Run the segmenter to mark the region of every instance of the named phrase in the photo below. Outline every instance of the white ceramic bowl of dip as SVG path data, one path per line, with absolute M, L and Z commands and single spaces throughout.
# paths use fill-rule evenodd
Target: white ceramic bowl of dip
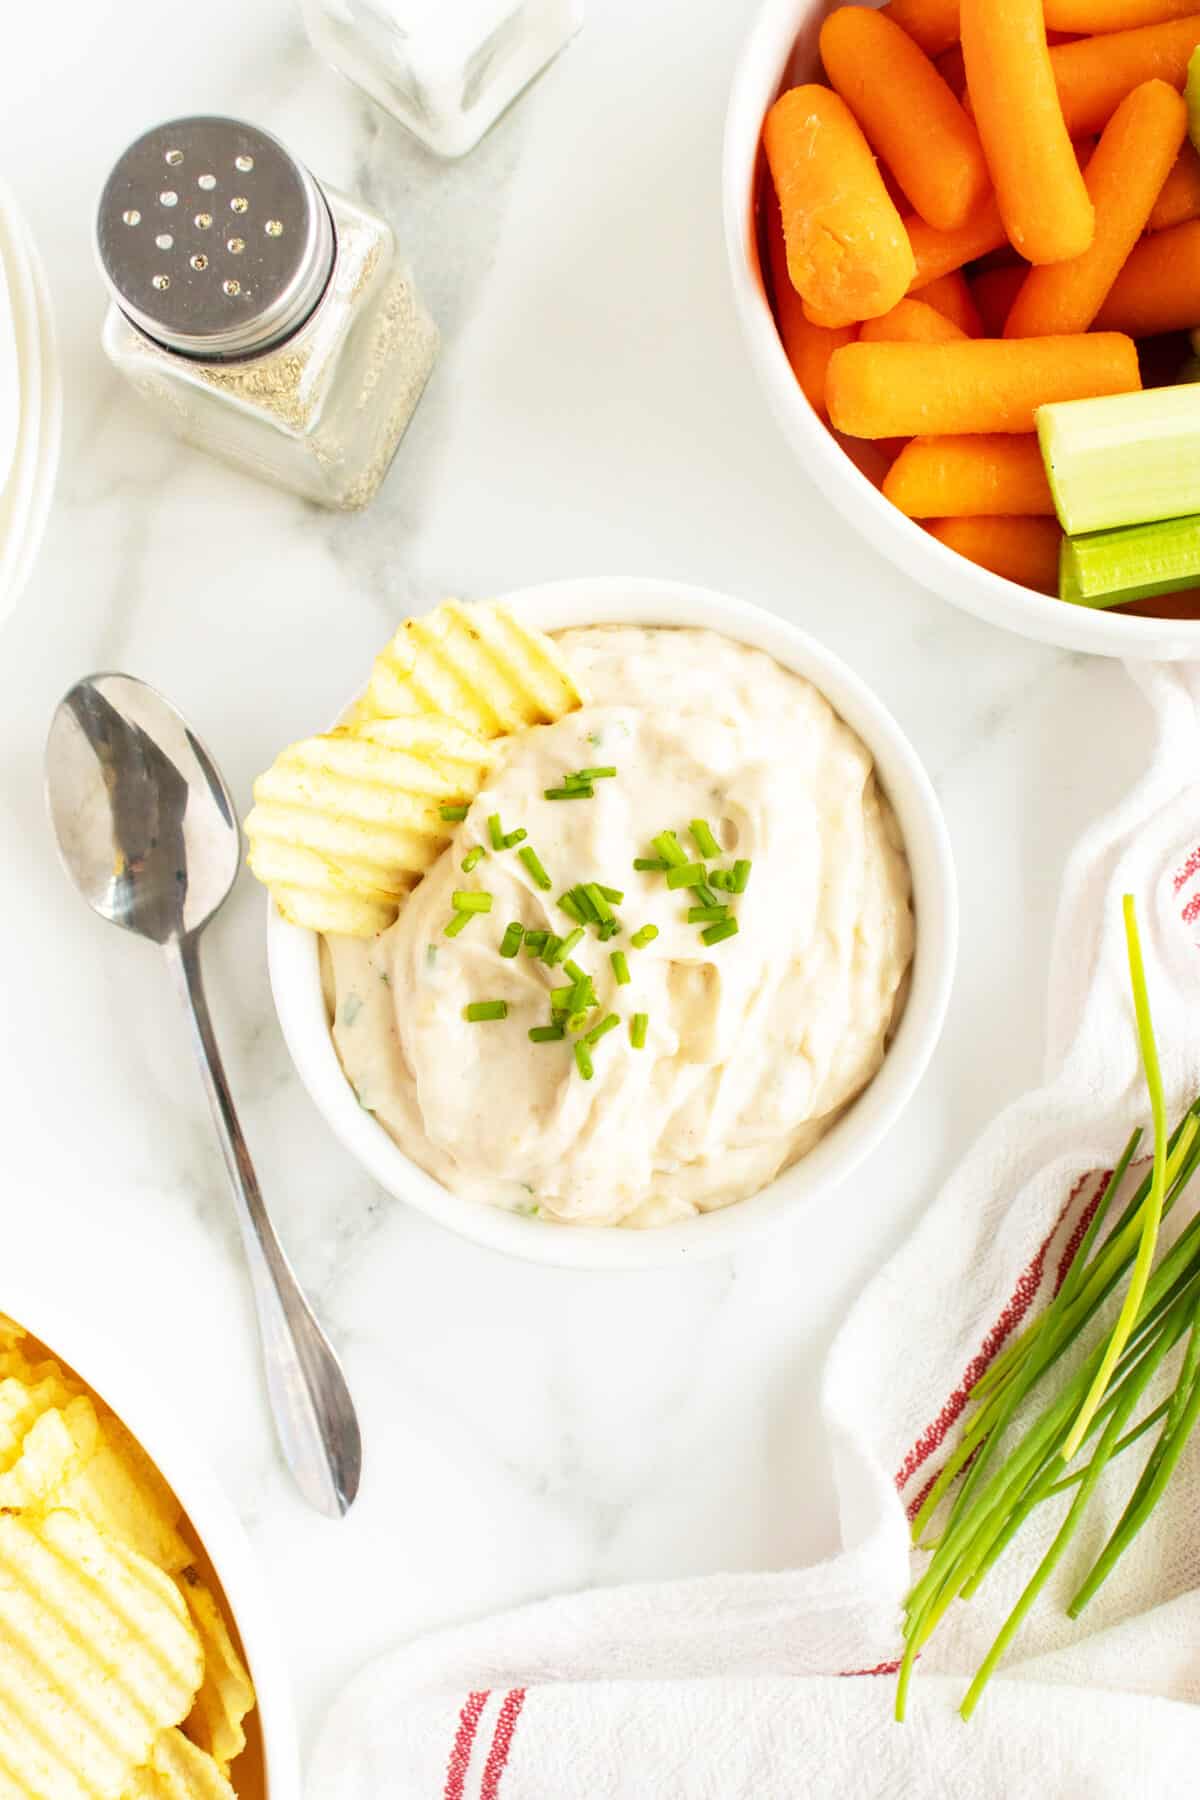
M 704 589 L 665 581 L 604 578 L 553 583 L 501 597 L 504 604 L 546 631 L 610 623 L 708 628 L 766 652 L 817 687 L 870 749 L 902 830 L 913 877 L 916 942 L 911 990 L 900 1024 L 878 1075 L 816 1147 L 756 1195 L 723 1209 L 653 1229 L 571 1226 L 507 1213 L 450 1192 L 410 1161 L 374 1117 L 360 1106 L 335 1052 L 321 983 L 318 935 L 291 925 L 268 903 L 268 950 L 272 987 L 282 1031 L 302 1081 L 337 1138 L 386 1190 L 478 1243 L 538 1262 L 586 1268 L 639 1268 L 730 1252 L 751 1235 L 826 1194 L 872 1151 L 908 1102 L 938 1041 L 952 982 L 957 946 L 957 896 L 949 840 L 935 793 L 911 745 L 884 706 L 844 664 L 803 632 L 762 608 Z
M 112 1343 L 66 1312 L 57 1301 L 10 1279 L 7 1271 L 0 1283 L 0 1310 L 22 1327 L 112 1409 L 143 1448 L 176 1495 L 202 1552 L 200 1568 L 206 1579 L 215 1576 L 233 1621 L 256 1689 L 256 1708 L 246 1720 L 248 1748 L 232 1767 L 240 1800 L 301 1800 L 299 1751 L 290 1682 L 280 1638 L 253 1552 L 243 1528 L 215 1478 L 193 1451 L 177 1414 Z
M 925 587 L 984 620 L 1061 647 L 1113 656 L 1175 660 L 1200 656 L 1200 620 L 1162 620 L 1123 615 L 1066 604 L 986 571 L 944 546 L 894 507 L 856 466 L 811 407 L 792 373 L 767 299 L 758 253 L 756 202 L 761 171 L 760 140 L 764 115 L 783 87 L 820 77 L 817 33 L 837 0 L 764 0 L 735 68 L 726 121 L 722 171 L 724 230 L 735 303 L 754 369 L 791 449 L 822 492 L 882 555 Z

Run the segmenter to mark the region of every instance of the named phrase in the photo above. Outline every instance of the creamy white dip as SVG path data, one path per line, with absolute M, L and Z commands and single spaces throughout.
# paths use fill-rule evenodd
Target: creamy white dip
M 905 994 L 913 944 L 910 873 L 892 810 L 876 785 L 870 753 L 814 687 L 763 654 L 708 631 L 603 627 L 562 632 L 557 640 L 592 699 L 584 709 L 507 741 L 490 782 L 388 931 L 372 942 L 330 937 L 335 1044 L 357 1094 L 413 1160 L 449 1188 L 487 1203 L 568 1223 L 655 1225 L 747 1198 L 814 1145 L 878 1070 Z M 623 890 L 621 935 L 601 944 L 592 929 L 571 955 L 594 978 L 601 1009 L 622 1019 L 593 1049 L 594 1079 L 583 1080 L 570 1041 L 532 1043 L 527 1032 L 550 1019 L 548 991 L 568 978 L 527 954 L 502 960 L 497 946 L 509 921 L 566 935 L 573 923 L 555 902 L 565 889 L 590 880 Z M 738 918 L 739 934 L 708 947 L 686 913 L 695 896 L 631 865 L 667 826 L 694 857 L 688 822 L 706 818 L 726 854 L 753 862 L 744 894 L 719 894 Z M 460 864 L 472 845 L 490 847 L 487 818 L 498 811 L 506 831 L 522 825 L 553 882 L 543 894 L 514 849 L 490 854 L 465 877 Z M 593 800 L 547 801 L 542 792 L 580 767 L 616 765 L 617 778 L 597 781 Z M 454 890 L 476 888 L 493 894 L 493 911 L 446 938 Z M 504 1021 L 467 1023 L 467 1003 L 506 1000 Z M 645 1049 L 633 1048 L 628 1024 L 635 1011 L 649 1015 Z M 623 948 L 633 979 L 617 986 L 609 958 Z M 649 921 L 660 933 L 646 948 L 631 948 L 631 934 Z

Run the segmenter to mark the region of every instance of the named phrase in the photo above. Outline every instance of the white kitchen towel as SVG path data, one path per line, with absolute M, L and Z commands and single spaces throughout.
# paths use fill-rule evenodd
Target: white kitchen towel
M 1097 1489 L 1089 1515 L 969 1726 L 954 1711 L 967 1682 L 1060 1522 L 1065 1502 L 1042 1506 L 971 1603 L 954 1608 L 922 1657 L 903 1727 L 891 1722 L 901 1603 L 916 1568 L 906 1522 L 956 1440 L 972 1383 L 1061 1280 L 1105 1175 L 1147 1107 L 1129 996 L 1120 896 L 1135 894 L 1165 1083 L 1173 1118 L 1200 1093 L 1200 670 L 1177 666 L 1134 669 L 1159 728 L 1149 769 L 1127 801 L 1086 833 L 1067 865 L 1052 955 L 1045 1084 L 1008 1108 L 983 1134 L 907 1243 L 862 1294 L 834 1343 L 824 1374 L 823 1405 L 838 1484 L 843 1552 L 812 1568 L 600 1590 L 553 1600 L 404 1646 L 362 1672 L 332 1709 L 310 1769 L 309 1800 L 743 1800 L 798 1796 L 853 1800 L 902 1795 L 1008 1800 L 1027 1794 L 1073 1800 L 1193 1794 L 1200 1755 L 1200 1442 L 1191 1443 L 1154 1518 L 1076 1624 L 1063 1605 L 1117 1518 L 1142 1459 L 1137 1450 L 1114 1462 Z

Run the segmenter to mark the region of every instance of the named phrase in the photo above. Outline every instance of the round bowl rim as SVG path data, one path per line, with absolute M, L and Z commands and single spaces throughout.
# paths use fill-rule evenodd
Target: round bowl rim
M 1144 618 L 1075 606 L 1033 591 L 971 563 L 896 510 L 857 467 L 815 413 L 793 375 L 765 295 L 753 223 L 762 120 L 785 75 L 803 27 L 829 10 L 833 0 L 763 0 L 746 36 L 734 70 L 726 113 L 722 155 L 722 208 L 727 264 L 741 330 L 755 373 L 785 438 L 818 488 L 881 554 L 922 586 L 986 622 L 1065 649 L 1133 659 L 1183 660 L 1200 655 L 1200 621 Z
M 285 922 L 267 898 L 268 957 L 272 990 L 282 1032 L 301 1080 L 338 1140 L 386 1191 L 409 1202 L 472 1241 L 536 1263 L 583 1268 L 646 1268 L 728 1252 L 794 1208 L 848 1177 L 901 1114 L 925 1070 L 940 1035 L 952 983 L 958 940 L 957 892 L 949 838 L 937 798 L 915 751 L 888 710 L 842 661 L 793 624 L 755 604 L 690 584 L 654 579 L 606 577 L 551 582 L 502 596 L 502 603 L 549 630 L 605 623 L 707 627 L 762 649 L 814 682 L 871 749 L 901 825 L 913 873 L 915 905 L 920 917 L 911 989 L 903 1018 L 880 1072 L 815 1149 L 748 1200 L 674 1224 L 643 1230 L 553 1224 L 505 1212 L 452 1193 L 410 1161 L 373 1117 L 363 1110 L 342 1072 L 328 1026 L 320 979 L 317 935 Z
M 111 1408 L 157 1467 L 182 1506 L 219 1579 L 236 1625 L 255 1687 L 267 1800 L 294 1800 L 301 1790 L 299 1743 L 291 1681 L 278 1628 L 255 1554 L 242 1524 L 213 1472 L 193 1448 L 161 1395 L 122 1349 L 89 1323 L 83 1323 L 52 1298 L 6 1275 L 0 1294 L 0 1309 L 68 1366 Z

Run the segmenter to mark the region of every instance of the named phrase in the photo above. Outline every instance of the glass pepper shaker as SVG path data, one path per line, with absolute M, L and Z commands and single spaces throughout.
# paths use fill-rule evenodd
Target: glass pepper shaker
M 317 181 L 273 135 L 222 116 L 173 120 L 144 134 L 118 159 L 98 205 L 97 244 L 101 268 L 112 298 L 101 339 L 112 362 L 185 440 L 312 500 L 341 509 L 362 508 L 376 493 L 418 402 L 436 356 L 438 336 L 384 219 Z
M 470 150 L 519 94 L 568 42 L 583 23 L 583 0 L 301 0 L 305 21 L 314 49 L 438 154 L 454 158 Z

